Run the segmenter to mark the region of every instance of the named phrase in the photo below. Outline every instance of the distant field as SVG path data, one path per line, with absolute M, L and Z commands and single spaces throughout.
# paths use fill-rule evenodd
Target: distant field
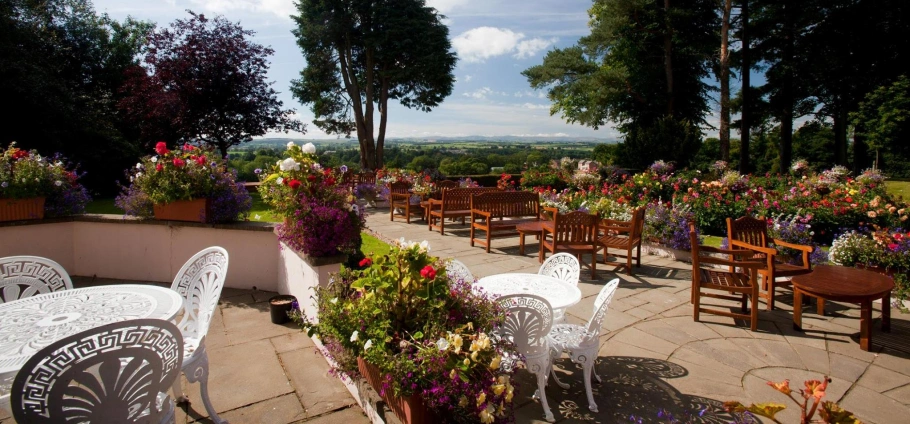
M 888 193 L 892 195 L 901 196 L 906 200 L 910 200 L 910 181 L 886 181 L 886 186 Z

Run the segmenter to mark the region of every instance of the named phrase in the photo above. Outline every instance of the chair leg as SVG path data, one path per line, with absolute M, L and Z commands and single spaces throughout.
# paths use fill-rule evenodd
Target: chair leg
M 569 389 L 570 385 L 559 380 L 557 375 L 555 372 L 555 367 L 553 367 L 550 371 L 550 375 L 555 382 L 560 388 L 565 389 Z
M 208 377 L 209 373 L 208 362 L 208 357 L 203 344 L 201 344 L 193 356 L 202 355 L 193 365 L 191 373 L 185 373 L 187 380 L 191 383 L 199 382 L 200 386 L 200 392 L 203 403 L 208 414 L 211 420 L 217 424 L 227 424 L 227 421 L 220 418 L 217 413 L 211 402 L 208 391 Z
M 179 374 L 172 385 L 172 390 L 175 397 L 175 401 L 178 403 L 184 403 L 189 401 L 185 394 L 183 390 L 182 379 Z
M 596 279 L 596 266 L 597 260 L 596 255 L 597 257 L 596 251 L 592 251 L 591 273 L 591 277 L 592 279 Z
M 773 279 L 769 279 L 768 284 L 768 295 L 767 310 L 775 310 L 775 282 Z
M 641 263 L 641 244 L 640 242 L 637 246 L 636 261 L 636 267 L 639 267 L 640 269 Z
M 587 396 L 589 404 L 589 410 L 593 412 L 598 412 L 598 408 L 594 400 L 592 391 L 591 376 L 593 369 L 594 363 L 592 359 L 588 359 L 582 364 L 583 370 L 583 375 L 585 386 Z
M 696 286 L 694 290 L 698 290 L 693 294 L 693 313 L 694 321 L 699 322 L 700 306 L 700 288 Z
M 627 271 L 627 275 L 633 275 L 632 264 L 632 251 L 631 246 L 627 251 L 626 260 L 627 264 L 626 265 Z
M 549 407 L 546 396 L 545 390 L 547 378 L 547 374 L 548 374 L 546 369 L 541 369 L 537 374 L 538 391 L 536 395 L 540 400 L 545 416 L 546 422 L 555 422 L 555 419 Z
M 751 324 L 750 322 L 751 331 L 757 331 L 758 313 L 758 299 L 757 293 L 753 292 L 753 293 L 750 297 L 751 299 L 750 318 Z

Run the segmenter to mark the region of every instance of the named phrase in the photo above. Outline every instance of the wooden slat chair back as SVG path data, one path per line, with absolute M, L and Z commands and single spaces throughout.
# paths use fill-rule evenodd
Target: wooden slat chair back
M 412 199 L 413 194 L 411 191 L 412 184 L 405 181 L 397 181 L 389 184 L 390 193 L 389 197 L 390 217 L 390 221 L 394 221 L 395 216 L 404 217 L 409 224 L 412 215 L 416 215 L 423 216 L 423 209 L 420 204 L 420 201 Z
M 370 170 L 366 172 L 362 172 L 357 175 L 357 184 L 375 184 L 376 180 L 376 174 Z
M 636 267 L 640 267 L 641 261 L 641 249 L 642 235 L 645 218 L 645 208 L 641 207 L 633 210 L 631 221 L 621 221 L 606 219 L 600 220 L 600 235 L 599 242 L 604 249 L 604 264 L 613 265 L 626 268 L 628 276 L 633 274 L 632 263 L 633 257 L 636 262 Z M 610 262 L 607 258 L 611 255 L 618 258 L 626 258 L 625 263 L 619 262 Z M 608 249 L 614 249 L 625 250 L 625 255 L 619 254 L 609 254 Z M 633 250 L 637 251 L 633 256 Z
M 700 312 L 730 317 L 749 321 L 751 330 L 756 331 L 758 318 L 758 301 L 759 293 L 757 281 L 757 272 L 763 265 L 762 261 L 754 258 L 754 252 L 746 249 L 721 249 L 700 245 L 694 224 L 690 224 L 690 239 L 692 247 L 692 276 L 691 299 L 693 306 L 693 319 L 699 322 Z M 742 313 L 702 306 L 701 297 L 707 297 L 741 302 Z M 730 270 L 714 267 L 710 265 L 728 266 Z M 729 255 L 730 259 L 716 256 L 711 254 Z M 747 300 L 751 300 L 751 306 L 747 307 Z M 739 257 L 743 260 L 734 260 Z
M 762 295 L 766 300 L 766 306 L 768 310 L 773 310 L 775 301 L 774 294 L 777 286 L 787 286 L 793 284 L 788 280 L 778 280 L 778 278 L 807 274 L 811 272 L 811 264 L 808 259 L 814 248 L 810 246 L 790 243 L 777 239 L 769 239 L 767 231 L 767 222 L 763 219 L 758 219 L 746 216 L 736 219 L 726 218 L 730 248 L 751 250 L 756 258 L 764 259 L 765 268 L 758 271 L 762 279 L 762 286 L 765 291 Z M 782 263 L 778 257 L 778 251 L 774 248 L 769 247 L 772 242 L 779 247 L 785 247 L 797 250 L 802 253 L 802 265 L 797 265 Z
M 584 212 L 576 211 L 565 214 L 559 214 L 555 208 L 545 208 L 554 215 L 554 223 L 551 231 L 546 225 L 543 229 L 539 259 L 540 264 L 544 262 L 545 252 L 549 251 L 554 254 L 560 251 L 564 251 L 575 255 L 582 264 L 582 254 L 591 254 L 591 279 L 596 278 L 596 254 L 600 247 L 597 236 L 598 226 L 598 216 Z
M 461 218 L 464 224 L 464 219 L 470 215 L 470 204 L 472 195 L 492 191 L 496 191 L 499 189 L 492 187 L 479 187 L 475 188 L 455 188 L 442 190 L 441 200 L 430 199 L 428 203 L 429 210 L 428 215 L 428 229 L 431 231 L 439 228 L 440 234 L 444 235 L 445 218 Z
M 491 238 L 517 235 L 516 226 L 522 223 L 540 220 L 540 210 L 539 195 L 535 193 L 520 191 L 507 192 L 498 190 L 472 195 L 470 204 L 471 216 L 471 247 L 478 243 L 485 246 L 487 253 L 490 253 Z M 477 230 L 484 231 L 485 239 L 475 238 Z

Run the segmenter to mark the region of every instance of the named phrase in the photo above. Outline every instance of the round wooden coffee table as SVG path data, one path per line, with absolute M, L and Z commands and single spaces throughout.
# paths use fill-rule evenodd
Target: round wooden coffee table
M 860 346 L 862 350 L 869 351 L 871 347 L 872 300 L 882 299 L 882 331 L 890 332 L 890 300 L 891 292 L 894 288 L 893 280 L 887 276 L 866 270 L 837 266 L 821 265 L 813 268 L 811 273 L 793 277 L 794 303 L 793 319 L 795 329 L 801 330 L 802 297 L 805 295 L 819 298 L 818 307 L 818 313 L 824 315 L 824 300 L 836 301 L 861 304 L 860 326 Z

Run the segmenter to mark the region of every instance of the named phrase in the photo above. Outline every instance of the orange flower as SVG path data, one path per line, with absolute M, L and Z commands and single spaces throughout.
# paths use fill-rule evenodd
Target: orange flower
M 775 383 L 768 380 L 767 384 L 780 392 L 786 395 L 790 395 L 792 391 L 789 385 L 789 380 L 785 380 L 781 383 Z
M 818 400 L 825 396 L 825 391 L 829 380 L 826 375 L 822 381 L 816 380 L 809 380 L 804 383 L 806 388 L 805 395 L 814 397 Z

